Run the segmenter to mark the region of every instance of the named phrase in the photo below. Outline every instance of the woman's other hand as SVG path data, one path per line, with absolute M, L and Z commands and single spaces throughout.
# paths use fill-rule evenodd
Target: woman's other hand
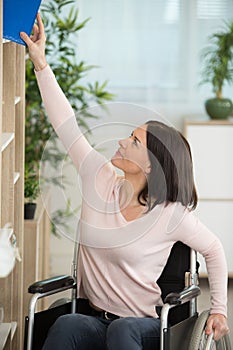
M 208 319 L 205 331 L 206 334 L 209 335 L 213 332 L 213 336 L 214 340 L 218 340 L 223 336 L 229 333 L 229 328 L 227 322 L 227 320 L 225 316 L 221 314 L 211 314 Z
M 44 26 L 40 15 L 38 12 L 37 17 L 37 21 L 38 25 L 34 23 L 33 30 L 33 35 L 29 36 L 24 32 L 20 32 L 20 36 L 24 41 L 28 47 L 30 59 L 31 59 L 34 65 L 36 71 L 42 70 L 47 64 L 45 54 L 45 45 L 46 39 L 44 31 Z

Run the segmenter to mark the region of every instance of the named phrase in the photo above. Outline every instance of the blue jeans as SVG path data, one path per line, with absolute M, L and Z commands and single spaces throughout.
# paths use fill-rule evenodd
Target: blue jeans
M 160 319 L 145 317 L 146 318 L 129 317 L 121 318 L 111 321 L 98 317 L 79 314 L 68 314 L 58 318 L 50 330 L 47 338 L 43 347 L 43 350 L 102 350 L 106 349 L 109 350 L 154 350 L 159 349 L 160 327 Z

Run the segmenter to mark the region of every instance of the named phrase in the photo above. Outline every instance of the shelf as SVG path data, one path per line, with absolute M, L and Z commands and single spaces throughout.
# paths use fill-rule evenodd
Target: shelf
M 5 345 L 7 342 L 9 335 L 10 337 L 12 342 L 12 340 L 15 334 L 17 327 L 17 322 L 12 322 L 10 323 L 4 323 L 0 324 L 0 350 L 3 350 Z
M 199 279 L 208 279 L 208 273 L 206 272 L 200 272 L 199 275 Z M 233 273 L 231 272 L 228 273 L 228 278 L 231 279 L 233 279 Z
M 11 323 L 2 323 L 0 326 L 0 350 L 4 349 L 4 347 L 7 341 L 11 331 L 12 326 Z
M 20 173 L 19 172 L 15 172 L 14 175 L 14 186 L 16 184 L 20 177 Z
M 23 218 L 24 206 L 24 157 L 25 151 L 24 147 L 25 143 L 25 47 L 5 38 L 2 38 L 2 31 L 0 31 L 0 104 L 0 202 L 0 234 L 7 223 L 12 223 L 12 227 L 6 228 L 6 234 L 11 236 L 12 244 L 16 244 L 13 232 L 15 232 L 17 237 L 17 247 L 20 252 L 24 251 L 24 222 Z M 23 350 L 24 346 L 24 316 L 23 311 L 25 308 L 23 304 L 24 298 L 24 292 L 27 287 L 25 284 L 25 276 L 30 266 L 30 262 L 24 272 L 22 263 L 16 265 L 9 275 L 4 278 L 0 278 L 0 305 L 4 307 L 4 321 L 0 326 L 0 350 L 7 350 L 12 349 Z M 3 0 L 0 3 L 0 28 L 3 28 Z
M 1 148 L 1 152 L 3 152 L 14 139 L 14 133 L 2 133 Z
M 21 97 L 19 96 L 15 96 L 15 105 L 16 105 L 21 101 Z
M 220 126 L 222 125 L 233 126 L 233 117 L 229 117 L 228 119 L 217 119 L 215 120 L 210 118 L 206 116 L 199 116 L 195 117 L 189 117 L 185 118 L 185 124 L 197 126 L 198 125 L 204 126 L 209 125 L 214 126 L 212 125 Z
M 233 198 L 226 198 L 220 197 L 222 198 L 218 197 L 220 198 L 211 198 L 199 197 L 198 199 L 199 201 L 208 202 L 232 202 L 233 200 Z
M 11 341 L 13 339 L 17 329 L 17 322 L 11 322 Z

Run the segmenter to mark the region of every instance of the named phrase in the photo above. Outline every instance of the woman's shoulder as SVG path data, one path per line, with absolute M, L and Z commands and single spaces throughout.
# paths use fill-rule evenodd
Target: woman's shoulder
M 164 216 L 166 217 L 167 225 L 167 232 L 169 233 L 176 232 L 174 231 L 181 229 L 179 228 L 186 229 L 190 229 L 196 225 L 198 220 L 197 218 L 191 209 L 183 205 L 182 203 L 178 202 L 170 202 L 165 205 L 164 206 L 163 211 L 164 209 Z

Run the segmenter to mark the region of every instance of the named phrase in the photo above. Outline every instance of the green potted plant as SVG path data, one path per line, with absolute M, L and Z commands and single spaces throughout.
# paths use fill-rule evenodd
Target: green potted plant
M 24 195 L 25 199 L 24 210 L 24 219 L 33 219 L 34 217 L 35 212 L 36 208 L 36 200 L 39 194 L 39 184 L 38 173 L 35 169 L 34 170 L 32 165 L 25 164 L 24 188 Z
M 233 81 L 233 22 L 228 22 L 230 23 L 225 23 L 223 30 L 213 34 L 209 38 L 209 42 L 208 46 L 204 49 L 202 55 L 203 63 L 202 76 L 203 78 L 201 83 L 208 83 L 212 84 L 213 90 L 215 97 L 206 100 L 205 105 L 206 111 L 209 116 L 213 119 L 224 119 L 228 117 L 231 113 L 233 107 L 231 99 L 223 97 L 223 86 L 226 82 L 231 84 Z

